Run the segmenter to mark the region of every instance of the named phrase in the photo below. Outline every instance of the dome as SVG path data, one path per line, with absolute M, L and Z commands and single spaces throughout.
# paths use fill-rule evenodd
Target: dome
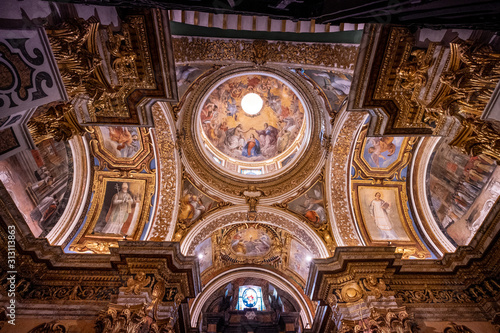
M 282 169 L 295 157 L 307 138 L 306 127 L 309 117 L 299 94 L 292 86 L 280 77 L 270 74 L 247 72 L 224 78 L 216 83 L 203 98 L 196 116 L 198 140 L 211 162 L 221 169 L 230 173 L 252 177 L 263 175 Z

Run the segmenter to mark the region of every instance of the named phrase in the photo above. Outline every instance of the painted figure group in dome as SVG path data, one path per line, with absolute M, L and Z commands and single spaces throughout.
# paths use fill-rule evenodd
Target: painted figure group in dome
M 200 113 L 200 120 L 203 131 L 208 139 L 215 147 L 228 156 L 244 161 L 260 161 L 272 158 L 286 151 L 294 141 L 299 133 L 304 117 L 304 112 L 298 98 L 292 90 L 283 83 L 273 78 L 259 75 L 251 76 L 236 77 L 223 83 L 210 94 L 203 106 Z M 249 115 L 242 109 L 241 100 L 248 93 L 256 93 L 263 99 L 263 107 L 257 115 Z

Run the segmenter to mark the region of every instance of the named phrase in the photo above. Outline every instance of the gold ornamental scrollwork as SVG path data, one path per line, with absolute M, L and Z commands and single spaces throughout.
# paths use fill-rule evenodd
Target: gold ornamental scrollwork
M 382 297 L 392 296 L 393 292 L 387 290 L 386 282 L 382 278 L 378 278 L 374 275 L 371 274 L 366 277 L 344 283 L 333 287 L 331 292 L 328 294 L 327 299 L 329 304 L 334 304 L 350 305 L 355 303 L 370 296 L 374 297 L 378 299 Z
M 171 62 L 168 58 L 171 52 L 168 48 L 170 40 L 165 38 L 161 14 L 159 10 L 145 10 L 141 14 L 122 17 L 119 31 L 108 25 L 103 25 L 93 17 L 88 20 L 78 19 L 68 19 L 64 23 L 46 27 L 46 31 L 65 87 L 79 123 L 83 126 L 109 124 L 143 125 L 152 126 L 151 114 L 138 102 L 147 96 L 175 100 L 176 89 L 172 85 L 172 76 L 166 74 L 161 82 L 155 75 L 155 71 L 164 71 L 162 66 L 152 60 L 156 57 L 163 57 L 163 66 L 168 67 Z M 158 20 L 159 27 L 156 35 L 148 26 L 147 21 L 153 17 Z M 153 48 L 148 39 L 152 36 L 157 39 Z
M 472 118 L 461 119 L 462 127 L 457 132 L 454 139 L 450 143 L 450 145 L 459 149 L 466 154 L 477 156 L 481 154 L 486 155 L 500 162 L 500 130 L 499 126 L 494 127 L 493 124 Z
M 350 204 L 348 196 L 348 165 L 352 142 L 355 138 L 358 129 L 361 125 L 366 115 L 359 113 L 349 113 L 340 131 L 332 148 L 331 159 L 331 167 L 328 174 L 330 185 L 330 201 L 332 205 L 333 216 L 337 230 L 345 245 L 352 246 L 360 245 L 360 241 L 355 228 L 353 219 L 349 210 Z
M 393 309 L 382 309 L 372 308 L 370 315 L 366 318 L 362 318 L 356 321 L 350 320 L 342 320 L 338 333 L 344 333 L 375 332 L 393 332 L 416 333 L 421 332 L 412 314 L 408 313 L 404 307 Z
M 27 125 L 32 138 L 36 144 L 37 144 L 49 138 L 52 138 L 57 141 L 67 141 L 76 135 L 83 135 L 86 130 L 80 126 L 76 117 L 73 106 L 69 103 L 52 103 L 47 106 L 42 107 L 38 110 L 36 115 L 29 120 Z
M 490 99 L 495 88 L 498 84 L 500 79 L 500 54 L 493 51 L 491 46 L 469 40 L 466 41 L 459 39 L 450 44 L 450 62 L 458 64 L 452 68 L 441 73 L 440 80 L 446 93 L 441 94 L 435 102 L 443 111 L 443 113 L 451 116 L 474 117 L 480 117 Z
M 140 292 L 140 290 L 148 285 L 152 282 L 152 278 L 148 276 L 143 272 L 138 272 L 134 277 L 130 277 L 127 281 L 126 286 L 124 290 L 124 294 L 133 294 L 138 295 Z M 154 283 L 154 279 L 153 277 L 153 281 Z

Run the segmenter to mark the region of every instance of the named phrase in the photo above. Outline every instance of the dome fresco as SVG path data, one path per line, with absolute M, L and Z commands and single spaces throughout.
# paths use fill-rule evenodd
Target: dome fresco
M 256 74 L 247 74 L 233 77 L 220 83 L 205 99 L 199 113 L 199 118 L 205 142 L 211 151 L 220 158 L 224 159 L 224 157 L 252 165 L 259 165 L 273 159 L 282 159 L 292 153 L 302 137 L 302 130 L 305 123 L 304 116 L 304 108 L 297 94 L 284 82 L 271 76 Z M 242 100 L 246 97 L 256 96 L 250 94 L 257 94 L 262 100 L 262 107 L 259 112 L 253 115 L 246 112 L 242 106 Z

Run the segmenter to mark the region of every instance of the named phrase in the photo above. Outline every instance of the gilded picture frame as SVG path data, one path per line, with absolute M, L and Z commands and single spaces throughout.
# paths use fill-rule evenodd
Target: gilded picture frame
M 384 137 L 370 138 L 366 136 L 368 127 L 365 125 L 359 135 L 357 141 L 353 159 L 356 172 L 353 178 L 384 178 L 389 179 L 404 180 L 404 176 L 401 174 L 403 169 L 408 165 L 411 159 L 413 147 L 418 138 L 414 137 Z M 393 145 L 393 140 L 396 144 L 394 145 L 396 157 L 392 158 L 392 154 L 385 152 L 380 154 L 380 160 L 382 164 L 378 168 L 371 160 L 367 160 L 366 155 L 372 155 L 366 151 L 371 148 L 370 140 L 377 140 L 384 141 L 384 139 L 389 139 Z M 389 165 L 382 165 L 389 158 L 394 159 Z
M 97 158 L 101 169 L 140 170 L 145 169 L 149 171 L 150 167 L 150 162 L 154 157 L 154 149 L 152 140 L 148 128 L 117 126 L 94 126 L 90 143 L 93 155 Z M 120 129 L 126 133 L 130 137 L 128 141 L 121 135 L 115 134 L 116 139 L 112 139 L 109 134 L 114 129 Z
M 132 173 L 126 178 L 115 172 L 107 171 L 96 171 L 94 176 L 93 197 L 84 225 L 70 246 L 70 250 L 77 252 L 109 253 L 109 247 L 117 246 L 117 242 L 124 239 L 133 240 L 139 240 L 150 215 L 151 201 L 155 191 L 155 175 L 146 173 Z
M 405 204 L 408 200 L 406 194 L 406 183 L 394 181 L 385 183 L 382 185 L 359 180 L 352 180 L 352 198 L 355 217 L 358 222 L 359 230 L 363 238 L 368 246 L 395 246 L 402 249 L 414 249 L 412 257 L 423 258 L 429 256 L 429 252 L 418 236 L 412 224 L 409 212 L 409 207 Z

